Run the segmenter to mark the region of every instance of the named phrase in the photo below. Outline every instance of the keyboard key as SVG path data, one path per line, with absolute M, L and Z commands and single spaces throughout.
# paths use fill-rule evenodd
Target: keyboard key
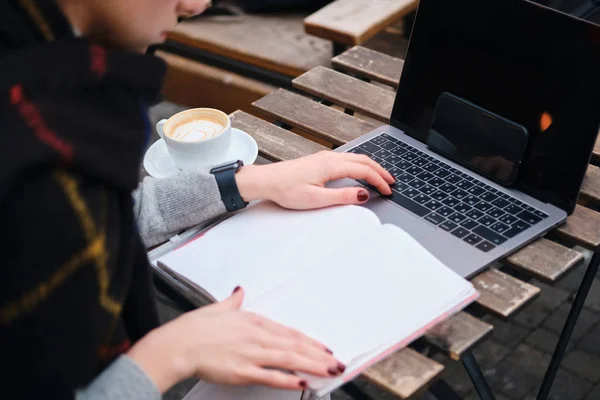
M 389 151 L 393 150 L 394 148 L 398 147 L 398 144 L 390 141 L 387 141 L 387 142 L 381 145 L 381 147 Z
M 465 191 L 461 189 L 457 189 L 456 191 L 452 192 L 451 193 L 452 196 L 460 200 L 461 200 L 467 197 L 468 195 L 469 194 Z
M 386 161 L 382 161 L 384 162 L 379 163 L 381 167 L 382 167 L 388 171 L 393 168 L 394 168 L 394 165 Z
M 523 211 L 522 209 L 514 204 L 510 204 L 508 207 L 504 208 L 504 211 L 507 213 L 514 215 L 516 215 Z
M 413 196 L 413 200 L 419 204 L 423 205 L 431 200 L 432 199 L 428 196 L 421 193 L 414 197 Z
M 508 238 L 511 238 L 522 232 L 530 227 L 531 226 L 523 221 L 520 220 L 513 224 L 510 229 L 502 234 Z
M 408 151 L 408 150 L 402 147 L 398 146 L 399 147 L 395 147 L 392 151 L 391 149 L 391 153 L 399 157 L 400 157 Z
M 421 193 L 416 189 L 412 188 L 409 187 L 409 188 L 403 191 L 402 190 L 402 194 L 409 198 L 413 198 Z
M 435 211 L 443 207 L 443 205 L 441 202 L 434 200 L 432 200 L 428 202 L 423 205 L 433 211 Z
M 370 142 L 375 144 L 379 146 L 387 142 L 387 140 L 381 136 L 377 136 L 370 140 Z
M 460 213 L 457 212 L 448 217 L 449 220 L 456 223 L 459 223 L 467 219 L 467 217 Z
M 479 236 L 475 234 L 471 234 L 467 236 L 463 239 L 463 240 L 469 244 L 474 245 L 475 245 L 482 241 L 483 239 Z
M 473 183 L 463 179 L 457 183 L 456 184 L 457 187 L 463 190 L 467 190 L 475 185 Z
M 430 162 L 430 163 L 424 166 L 423 165 L 423 170 L 424 169 L 429 172 L 433 172 L 440 168 L 439 165 L 436 164 L 432 162 Z
M 358 147 L 356 147 L 347 151 L 348 153 L 359 154 L 370 156 L 371 154 L 369 152 Z
M 447 170 L 442 167 L 434 172 L 434 176 L 435 175 L 440 178 L 444 178 L 452 174 L 451 173 L 451 172 Z
M 478 196 L 483 200 L 491 203 L 494 200 L 498 198 L 498 196 L 488 191 Z
M 462 199 L 465 203 L 466 203 L 472 206 L 480 202 L 480 200 L 477 196 L 473 195 L 469 195 Z
M 489 210 L 494 207 L 490 204 L 483 201 L 482 201 L 472 206 L 474 207 L 480 211 L 485 212 L 489 211 Z
M 404 170 L 412 166 L 412 165 L 409 161 L 403 160 L 400 161 L 396 163 L 395 164 L 396 167 L 401 169 Z
M 414 176 L 415 176 L 419 174 L 424 171 L 422 169 L 416 166 L 412 166 L 408 168 L 404 171 L 409 173 Z
M 372 154 L 380 158 L 385 159 L 391 155 L 391 154 L 393 154 L 388 151 L 383 149 L 380 149 Z
M 445 178 L 448 182 L 456 186 L 458 182 L 465 182 L 462 178 L 457 175 L 452 174 Z
M 459 204 L 460 202 L 461 201 L 457 199 L 450 196 L 448 196 L 442 200 L 442 203 L 446 205 L 446 206 L 453 207 Z
M 407 183 L 415 178 L 411 175 L 405 172 L 396 177 L 396 179 L 402 182 Z M 392 173 L 391 170 L 390 173 Z
M 410 161 L 414 160 L 419 157 L 418 155 L 409 151 L 405 153 L 402 156 L 400 156 L 406 160 Z
M 387 140 L 394 142 L 400 142 L 399 140 L 395 138 L 388 134 L 384 133 L 379 136 Z
M 428 181 L 435 178 L 435 176 L 429 172 L 428 171 L 424 171 L 417 175 L 418 178 L 422 180 L 427 182 Z
M 462 238 L 469 234 L 469 231 L 461 227 L 459 227 L 455 229 L 450 233 L 459 238 Z
M 446 220 L 446 221 L 439 225 L 440 227 L 446 231 L 451 231 L 458 227 L 458 225 L 450 221 Z
M 437 212 L 437 213 L 445 217 L 447 217 L 454 213 L 456 211 L 452 208 L 447 206 L 443 206 L 435 211 Z
M 541 221 L 543 219 L 535 215 L 529 211 L 522 211 L 521 213 L 517 214 L 517 217 L 532 225 L 533 225 Z
M 391 200 L 397 204 L 401 206 L 420 217 L 427 215 L 430 211 L 426 208 L 416 203 L 412 200 L 405 196 L 397 192 L 393 191 L 392 193 Z
M 466 213 L 467 217 L 477 220 L 484 216 L 485 214 L 482 212 L 474 208 L 472 209 Z
M 501 222 L 496 222 L 496 223 L 490 226 L 490 229 L 498 233 L 502 234 L 508 230 L 509 228 L 509 226 L 504 224 Z
M 459 224 L 466 229 L 472 230 L 473 229 L 479 225 L 477 222 L 471 219 L 466 219 Z
M 394 154 L 392 154 L 386 159 L 384 160 L 387 162 L 395 165 L 397 163 L 401 161 L 405 161 L 398 156 Z
M 495 232 L 486 227 L 482 226 L 479 226 L 473 230 L 473 234 L 474 233 L 480 236 L 497 246 L 505 242 L 507 239 Z
M 437 189 L 435 187 L 428 185 L 423 186 L 425 187 L 420 188 L 420 191 L 424 193 L 424 194 L 431 195 L 436 192 Z
M 453 207 L 456 211 L 461 213 L 466 214 L 470 209 L 471 211 L 471 206 L 470 206 L 465 203 L 461 203 Z
M 429 162 L 425 159 L 422 157 L 413 161 L 413 164 L 418 166 L 421 167 L 422 167 L 428 164 Z
M 374 144 L 369 142 L 365 142 L 358 146 L 359 148 L 368 152 L 372 154 L 377 152 L 382 149 L 378 146 Z
M 484 241 L 480 243 L 476 246 L 479 250 L 485 251 L 483 252 L 488 252 L 495 248 L 496 246 L 487 241 Z
M 433 212 L 425 217 L 425 220 L 435 225 L 438 225 L 445 221 L 445 218 L 440 215 Z
M 507 200 L 501 197 L 498 197 L 498 198 L 493 201 L 492 200 L 492 205 L 501 209 L 502 209 L 510 204 L 511 203 Z
M 393 167 L 393 168 L 388 169 L 388 172 L 398 180 L 404 173 L 404 171 L 397 167 Z M 412 179 L 412 176 L 408 175 L 411 179 Z
M 487 211 L 487 214 L 491 216 L 496 219 L 497 219 L 505 213 L 500 209 L 496 207 L 493 208 Z
M 406 184 L 416 189 L 420 189 L 419 190 L 427 185 L 426 183 L 416 178 Z
M 478 196 L 483 193 L 485 192 L 485 190 L 478 186 L 473 186 L 467 190 L 467 192 L 476 196 Z
M 518 205 L 516 206 L 523 208 L 523 210 L 526 206 L 525 203 L 524 203 L 520 201 L 521 200 L 513 199 L 513 204 Z
M 487 215 L 485 215 L 485 216 L 479 219 L 478 220 L 479 223 L 485 226 L 490 226 L 492 225 L 497 221 L 491 217 Z
M 449 183 L 445 183 L 437 188 L 440 188 L 438 189 L 447 193 L 450 193 L 457 189 L 455 187 L 455 186 Z
M 445 184 L 445 181 L 442 179 L 438 177 L 435 178 L 430 180 L 429 179 L 428 183 L 433 186 L 437 187 L 441 186 Z
M 441 201 L 447 198 L 448 196 L 449 195 L 444 192 L 440 191 L 436 191 L 433 195 L 431 195 L 432 198 L 437 200 L 440 201 Z
M 514 224 L 516 222 L 520 220 L 515 216 L 509 214 L 505 214 L 498 218 L 498 220 L 505 224 L 509 225 L 509 226 Z
M 544 219 L 548 217 L 548 215 L 543 212 L 538 210 L 534 210 L 532 213 L 537 216 L 541 218 L 542 219 Z
M 392 186 L 392 188 L 400 192 L 401 192 L 408 188 L 408 185 L 405 183 L 398 181 L 396 181 Z

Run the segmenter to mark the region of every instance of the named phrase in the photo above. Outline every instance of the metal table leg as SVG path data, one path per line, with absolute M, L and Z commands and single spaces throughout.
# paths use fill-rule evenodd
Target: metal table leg
M 462 361 L 465 368 L 470 377 L 477 392 L 479 396 L 482 400 L 496 400 L 473 354 L 469 351 L 462 356 Z
M 599 267 L 600 263 L 600 250 L 596 250 L 592 258 L 581 283 L 574 302 L 572 306 L 562 331 L 550 363 L 547 370 L 536 400 L 546 400 L 550 393 L 552 386 L 561 363 L 573 331 Z

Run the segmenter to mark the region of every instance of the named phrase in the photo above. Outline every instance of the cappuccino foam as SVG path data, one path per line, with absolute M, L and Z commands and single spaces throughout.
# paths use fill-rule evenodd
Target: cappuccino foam
M 225 127 L 221 122 L 211 119 L 197 119 L 177 125 L 170 133 L 169 136 L 175 140 L 191 142 L 194 141 L 198 141 L 210 139 L 218 135 L 224 131 Z

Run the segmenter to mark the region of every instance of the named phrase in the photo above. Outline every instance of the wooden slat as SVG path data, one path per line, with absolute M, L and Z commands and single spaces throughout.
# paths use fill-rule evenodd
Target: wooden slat
M 558 227 L 557 232 L 559 235 L 584 247 L 591 249 L 597 249 L 600 245 L 600 213 L 597 212 L 585 207 L 578 205 L 572 215 L 568 217 L 566 223 Z
M 596 203 L 600 203 L 600 168 L 590 165 L 587 170 L 586 175 L 583 182 L 581 190 L 581 195 L 585 198 L 591 201 Z
M 260 15 L 248 14 L 238 20 L 225 22 L 206 18 L 187 21 L 180 24 L 169 33 L 169 40 L 193 49 L 199 49 L 258 67 L 293 77 L 297 76 L 317 65 L 329 65 L 332 52 L 332 45 L 330 41 L 307 35 L 304 31 L 304 21 L 306 13 L 288 13 Z
M 359 111 L 369 116 L 384 122 L 388 122 L 390 117 L 394 101 L 395 93 L 324 67 L 317 67 L 293 80 L 293 84 L 297 88 L 315 96 L 325 99 L 355 111 Z
M 463 353 L 467 351 L 484 338 L 493 330 L 493 326 L 474 317 L 464 312 L 460 312 L 439 324 L 425 334 L 425 338 L 430 342 L 434 344 L 447 353 L 455 360 L 460 360 Z
M 362 376 L 371 382 L 385 389 L 392 394 L 402 399 L 407 399 L 416 394 L 424 390 L 432 380 L 439 376 L 444 368 L 442 364 L 432 360 L 409 348 L 404 348 L 382 361 L 364 371 Z
M 532 275 L 539 280 L 551 283 L 555 282 L 571 269 L 582 263 L 584 258 L 582 254 L 574 250 L 543 238 L 540 238 L 507 258 L 505 261 L 510 265 Z
M 471 281 L 475 287 L 480 293 L 480 297 L 477 302 L 481 306 L 498 315 L 506 318 L 528 303 L 539 295 L 540 289 L 530 284 L 521 281 L 494 268 L 489 268 L 484 272 L 473 278 Z
M 257 141 L 260 155 L 272 161 L 277 161 L 290 160 L 312 154 L 327 149 L 327 148 L 293 133 L 280 128 L 270 123 L 241 111 L 237 111 L 230 115 L 233 127 L 243 130 L 252 136 Z
M 360 46 L 356 46 L 332 59 L 332 64 L 336 69 L 348 71 L 369 79 L 383 83 L 396 88 L 398 86 L 404 62 L 402 59 L 390 56 L 386 54 Z
M 261 112 L 270 117 L 306 131 L 335 145 L 342 145 L 374 129 L 375 125 L 365 121 L 361 121 L 351 116 L 327 106 L 323 105 L 303 96 L 280 89 L 253 103 Z
M 340 43 L 350 45 L 360 44 L 377 33 L 417 8 L 418 1 L 414 0 L 337 0 L 308 17 L 305 21 L 306 32 L 316 36 Z

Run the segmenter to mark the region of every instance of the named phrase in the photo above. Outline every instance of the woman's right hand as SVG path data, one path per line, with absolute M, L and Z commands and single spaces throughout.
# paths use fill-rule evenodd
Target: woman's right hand
M 300 390 L 306 387 L 306 382 L 293 374 L 281 372 L 274 369 L 302 372 L 321 377 L 330 377 L 340 375 L 346 368 L 334 358 L 328 349 L 321 344 L 292 329 L 280 325 L 258 315 L 240 310 L 244 295 L 243 289 L 239 289 L 227 300 L 185 314 L 150 333 L 133 346 L 128 354 L 146 373 L 163 393 L 179 381 L 194 376 L 209 382 L 232 385 L 242 385 L 255 384 L 290 390 Z

